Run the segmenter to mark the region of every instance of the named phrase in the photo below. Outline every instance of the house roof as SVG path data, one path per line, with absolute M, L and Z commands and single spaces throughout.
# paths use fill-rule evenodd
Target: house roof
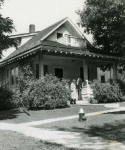
M 9 38 L 15 38 L 22 37 L 33 36 L 37 34 L 38 34 L 39 31 L 35 31 L 37 32 L 29 33 L 25 33 L 13 35 L 10 35 Z
M 57 42 L 44 40 L 47 36 L 48 36 L 64 23 L 68 20 L 72 25 L 72 22 L 68 19 L 70 18 L 65 18 L 48 27 L 41 31 L 40 31 L 28 41 L 23 45 L 3 60 L 1 61 L 0 65 L 5 64 L 13 59 L 19 58 L 20 57 L 25 54 L 30 53 L 32 51 L 34 51 L 42 46 L 45 48 L 46 46 L 47 45 L 52 48 L 53 47 L 57 47 L 55 48 L 60 47 L 65 48 L 69 50 L 69 48 L 74 53 L 78 53 L 78 51 L 82 54 L 86 54 L 86 50 L 82 51 L 80 49 L 82 48 L 78 48 L 64 45 Z M 88 50 L 87 52 L 87 56 L 88 55 L 91 55 L 90 51 L 89 54 L 88 54 Z M 78 50 L 75 52 L 72 50 Z M 81 33 L 78 30 L 79 34 Z M 83 36 L 82 33 L 81 36 Z M 93 55 L 95 55 L 94 53 Z
M 73 26 L 74 26 L 70 19 L 67 17 L 63 19 L 48 27 L 43 30 L 38 32 L 38 34 L 33 37 L 23 45 L 15 51 L 12 53 L 7 57 L 3 60 L 1 62 L 5 61 L 11 58 L 15 57 L 20 54 L 24 52 L 40 45 L 42 40 L 43 40 L 48 36 L 55 30 L 68 20 Z M 81 34 L 79 30 L 78 31 L 81 35 L 83 38 L 84 38 L 82 34 Z
M 37 35 L 33 37 L 23 45 L 15 51 L 12 53 L 7 57 L 2 61 L 4 61 L 8 60 L 10 58 L 17 56 L 17 55 L 22 53 L 35 47 L 39 46 L 41 43 L 41 39 L 43 38 L 57 27 L 67 19 L 68 18 L 65 18 L 48 27 L 41 31 L 39 31 Z
M 113 56 L 98 54 L 88 51 L 88 49 L 76 47 L 69 46 L 61 44 L 57 42 L 53 41 L 43 40 L 45 41 L 41 41 L 41 45 L 38 46 L 32 49 L 26 51 L 22 53 L 20 53 L 16 56 L 16 60 L 15 57 L 12 57 L 9 59 L 1 62 L 0 65 L 1 66 L 12 63 L 13 62 L 17 60 L 25 58 L 29 56 L 30 55 L 34 54 L 39 50 L 43 51 L 43 53 L 45 52 L 47 54 L 51 54 L 63 56 L 68 56 L 75 57 L 73 56 L 82 57 L 86 57 L 94 59 L 104 59 L 108 60 L 108 61 L 112 59 L 113 60 L 124 60 L 124 58 Z

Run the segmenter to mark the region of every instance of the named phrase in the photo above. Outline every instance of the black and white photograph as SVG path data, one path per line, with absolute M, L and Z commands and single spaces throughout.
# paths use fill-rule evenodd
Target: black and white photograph
M 125 0 L 0 0 L 0 150 L 125 150 Z

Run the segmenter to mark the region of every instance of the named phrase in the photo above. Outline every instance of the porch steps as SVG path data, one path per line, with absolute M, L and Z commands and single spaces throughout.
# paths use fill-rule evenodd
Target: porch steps
M 77 102 L 76 100 L 76 105 L 85 105 L 90 104 L 88 100 L 78 100 Z
M 89 103 L 89 98 L 92 97 L 93 97 L 93 91 L 89 85 L 87 86 L 83 86 L 81 91 L 82 99 L 85 103 Z

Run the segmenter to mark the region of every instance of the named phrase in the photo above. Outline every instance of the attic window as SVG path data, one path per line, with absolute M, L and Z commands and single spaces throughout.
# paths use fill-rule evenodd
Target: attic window
M 57 39 L 59 39 L 63 37 L 63 33 L 57 33 Z

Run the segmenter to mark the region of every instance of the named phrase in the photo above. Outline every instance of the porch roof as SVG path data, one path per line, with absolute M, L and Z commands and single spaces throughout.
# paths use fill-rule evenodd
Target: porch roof
M 38 51 L 40 50 L 47 53 L 48 54 L 54 53 L 55 54 L 65 56 L 63 55 L 68 56 L 70 55 L 72 58 L 72 55 L 75 55 L 77 57 L 87 57 L 95 59 L 106 59 L 110 60 L 108 59 L 119 60 L 125 60 L 125 58 L 121 57 L 114 56 L 101 54 L 98 54 L 94 52 L 90 52 L 87 48 L 83 48 L 70 46 L 67 46 L 54 41 L 50 41 L 44 40 L 45 41 L 41 41 L 37 46 L 30 48 L 26 50 L 23 50 L 23 46 L 19 48 L 20 49 L 15 51 L 2 61 L 0 62 L 0 66 L 3 66 L 19 60 L 30 56 L 30 55 L 34 54 Z

